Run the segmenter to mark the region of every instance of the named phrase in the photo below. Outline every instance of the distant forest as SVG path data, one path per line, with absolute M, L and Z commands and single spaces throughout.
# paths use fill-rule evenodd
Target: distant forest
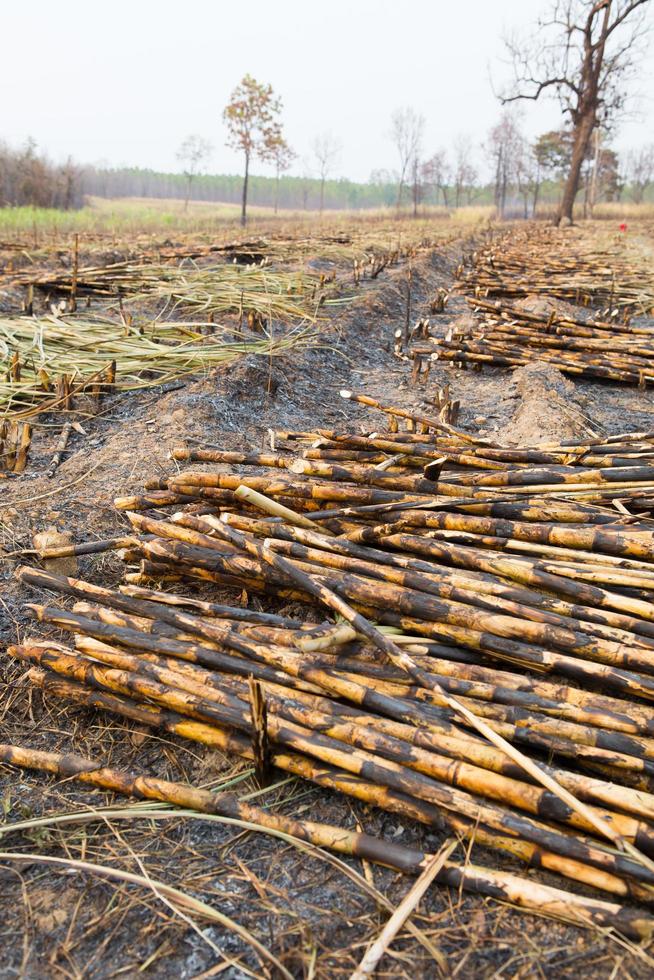
M 478 171 L 470 165 L 468 153 L 449 165 L 442 151 L 415 168 L 401 185 L 397 173 L 377 170 L 366 183 L 351 180 L 282 175 L 275 177 L 249 175 L 249 200 L 251 205 L 299 211 L 334 210 L 393 208 L 400 204 L 417 214 L 422 206 L 439 205 L 449 209 L 473 205 L 494 205 L 501 217 L 529 217 L 537 208 L 556 206 L 561 196 L 568 149 L 561 133 L 546 133 L 533 145 L 535 167 L 524 166 L 522 155 L 509 156 L 504 147 L 514 137 L 506 120 L 493 130 L 498 148 L 494 156 L 504 164 L 496 167 L 495 180 L 484 184 L 479 180 Z M 134 167 L 105 168 L 79 165 L 69 158 L 64 164 L 52 164 L 31 141 L 18 151 L 0 144 L 0 208 L 26 205 L 67 210 L 82 207 L 89 196 L 111 199 L 128 197 L 190 200 L 239 205 L 242 195 L 243 175 L 168 173 Z M 624 166 L 624 176 L 615 152 L 604 149 L 595 161 L 589 159 L 582 174 L 584 209 L 587 200 L 604 201 L 626 200 L 647 201 L 654 199 L 654 146 L 648 146 Z
M 81 194 L 106 198 L 136 197 L 189 200 L 239 205 L 241 200 L 243 181 L 242 175 L 196 174 L 190 187 L 186 174 L 168 173 L 134 167 L 110 168 L 83 167 L 79 171 L 78 190 Z M 463 206 L 499 204 L 496 184 L 458 180 L 454 170 L 449 181 L 426 176 L 416 183 L 407 182 L 402 197 L 403 207 L 419 206 L 439 205 L 450 209 Z M 392 208 L 398 204 L 398 184 L 396 175 L 382 171 L 373 174 L 368 182 L 357 182 L 344 178 L 324 180 L 324 210 Z M 321 198 L 321 182 L 319 178 L 283 175 L 278 178 L 250 175 L 248 199 L 252 205 L 287 210 L 318 210 Z M 506 216 L 524 217 L 535 210 L 536 201 L 543 206 L 555 205 L 561 196 L 562 182 L 559 174 L 549 171 L 537 182 L 512 180 L 500 211 Z M 633 182 L 619 181 L 613 169 L 599 195 L 599 200 L 652 200 L 654 188 L 648 179 L 638 195 Z M 589 185 L 590 167 L 584 175 L 584 184 Z
M 85 168 L 82 173 L 84 194 L 109 198 L 130 197 L 186 199 L 188 186 L 187 178 L 184 174 L 164 173 L 148 169 L 132 168 L 102 169 Z M 319 206 L 321 179 L 283 175 L 279 178 L 250 175 L 248 199 L 252 205 L 274 207 L 276 203 L 280 209 L 317 210 Z M 397 184 L 389 181 L 360 183 L 343 178 L 326 180 L 324 186 L 324 208 L 332 210 L 387 207 L 394 205 L 397 198 Z M 213 175 L 199 174 L 193 177 L 190 200 L 239 204 L 241 200 L 243 181 L 242 175 Z M 424 203 L 442 203 L 442 195 L 435 189 Z

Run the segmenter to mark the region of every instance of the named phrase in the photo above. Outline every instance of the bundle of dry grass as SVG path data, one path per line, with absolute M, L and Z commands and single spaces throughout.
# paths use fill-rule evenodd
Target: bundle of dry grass
M 165 321 L 153 320 L 140 325 L 94 316 L 55 317 L 0 319 L 0 340 L 4 380 L 0 381 L 0 414 L 17 419 L 29 417 L 40 412 L 73 408 L 75 396 L 84 392 L 97 395 L 106 390 L 131 390 L 149 387 L 192 374 L 200 374 L 250 354 L 276 355 L 315 343 L 315 335 L 310 325 L 302 324 L 285 332 L 255 337 L 236 328 L 225 327 L 212 323 Z

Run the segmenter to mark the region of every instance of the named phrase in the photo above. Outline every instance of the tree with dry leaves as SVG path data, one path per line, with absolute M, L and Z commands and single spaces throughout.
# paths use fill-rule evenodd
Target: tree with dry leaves
M 580 185 L 582 167 L 590 148 L 592 135 L 597 126 L 608 130 L 624 109 L 647 27 L 645 6 L 650 0 L 551 0 L 548 13 L 539 21 L 538 31 L 530 41 L 507 40 L 506 44 L 512 60 L 514 76 L 512 85 L 502 96 L 503 103 L 519 100 L 535 100 L 548 95 L 555 95 L 570 126 L 572 135 L 572 152 L 556 223 L 572 222 L 574 202 Z
M 258 83 L 251 75 L 247 74 L 233 91 L 228 104 L 223 111 L 223 119 L 227 127 L 228 133 L 227 146 L 242 152 L 244 156 L 244 176 L 242 193 L 241 224 L 245 226 L 247 219 L 247 205 L 248 181 L 251 161 L 256 158 L 266 162 L 274 162 L 276 150 L 284 140 L 279 116 L 282 108 L 281 100 L 275 96 L 271 85 Z

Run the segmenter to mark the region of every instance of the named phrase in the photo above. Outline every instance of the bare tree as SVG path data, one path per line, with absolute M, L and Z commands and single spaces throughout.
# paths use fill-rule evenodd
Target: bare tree
M 522 200 L 523 208 L 523 216 L 526 220 L 531 214 L 535 214 L 539 194 L 541 179 L 541 168 L 533 146 L 524 139 L 519 139 L 515 146 L 515 159 L 513 169 L 517 193 Z
M 281 100 L 275 96 L 271 86 L 258 83 L 251 75 L 247 74 L 231 94 L 230 101 L 223 112 L 223 119 L 227 126 L 228 132 L 227 145 L 243 152 L 245 165 L 242 195 L 241 224 L 245 226 L 247 218 L 247 201 L 249 170 L 252 158 L 258 158 L 263 161 L 273 161 L 275 149 L 283 138 L 281 126 L 278 117 L 281 111 Z
M 324 192 L 326 179 L 332 173 L 341 150 L 341 145 L 330 132 L 326 132 L 314 140 L 312 146 L 314 156 L 316 161 L 320 183 L 320 214 L 322 215 L 324 207 Z
M 486 145 L 486 149 L 493 167 L 494 175 L 494 199 L 498 217 L 502 220 L 505 215 L 508 192 L 511 184 L 517 182 L 517 168 L 519 156 L 522 152 L 523 138 L 515 118 L 510 112 L 505 110 L 502 115 L 500 121 L 491 129 Z
M 400 163 L 399 170 L 397 208 L 401 208 L 402 195 L 406 180 L 414 165 L 414 161 L 419 157 L 424 127 L 424 117 L 408 106 L 394 111 L 391 118 L 391 135 L 398 153 Z
M 477 178 L 477 171 L 472 161 L 473 147 L 471 139 L 466 135 L 458 135 L 454 142 L 454 158 L 453 179 L 455 199 L 455 207 L 459 207 L 465 193 L 468 203 L 470 203 L 471 191 Z
M 649 144 L 628 154 L 626 172 L 628 182 L 630 186 L 630 195 L 635 203 L 641 203 L 649 186 L 654 182 L 654 144 Z
M 273 162 L 275 169 L 274 213 L 277 214 L 278 210 L 279 186 L 281 174 L 290 168 L 297 155 L 290 147 L 282 137 L 272 151 Z
M 184 209 L 187 210 L 191 192 L 192 182 L 203 170 L 212 152 L 212 145 L 201 136 L 193 134 L 187 137 L 181 144 L 177 153 L 177 158 L 183 166 L 183 173 L 187 181 Z
M 302 204 L 302 209 L 307 212 L 309 205 L 309 198 L 313 183 L 311 162 L 309 158 L 303 157 L 300 162 L 302 170 L 301 177 L 299 181 L 299 186 L 301 194 Z
M 411 190 L 413 206 L 413 217 L 417 219 L 418 213 L 418 209 L 423 197 L 424 189 L 423 179 L 424 175 L 424 170 L 417 152 L 411 162 Z
M 448 200 L 449 187 L 451 179 L 451 173 L 446 151 L 441 148 L 423 163 L 423 183 L 433 186 L 441 193 L 445 207 L 449 207 Z
M 538 100 L 543 94 L 556 96 L 571 126 L 573 139 L 571 161 L 556 222 L 572 221 L 574 203 L 579 187 L 583 162 L 588 151 L 593 130 L 600 125 L 606 129 L 625 107 L 629 80 L 633 74 L 646 27 L 644 5 L 648 0 L 550 0 L 549 13 L 538 23 L 539 30 L 530 43 L 514 40 L 505 42 L 513 62 L 514 78 L 511 88 L 502 97 L 503 103 L 521 99 Z

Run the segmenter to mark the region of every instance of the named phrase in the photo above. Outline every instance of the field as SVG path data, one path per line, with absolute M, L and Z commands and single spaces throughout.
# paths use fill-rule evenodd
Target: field
M 257 214 L 243 231 L 231 209 L 175 202 L 98 202 L 72 215 L 0 209 L 1 458 L 0 495 L 2 743 L 52 754 L 47 759 L 0 748 L 2 977 L 349 977 L 428 864 L 436 878 L 380 960 L 379 977 L 650 977 L 654 835 L 652 675 L 654 456 L 651 416 L 654 222 L 646 209 L 556 231 L 543 223 L 492 224 L 487 208 L 411 218 Z M 572 804 L 507 753 L 511 748 L 571 790 Z M 278 519 L 234 491 L 246 486 L 294 512 Z M 212 791 L 215 804 L 156 780 Z M 131 786 L 117 772 L 150 779 Z M 65 592 L 62 575 L 83 583 Z
M 234 205 L 192 201 L 186 206 L 182 200 L 137 198 L 111 199 L 90 197 L 85 208 L 65 212 L 51 209 L 27 207 L 8 208 L 0 210 L 0 238 L 14 245 L 24 244 L 32 251 L 40 246 L 72 244 L 72 236 L 77 233 L 116 244 L 117 240 L 142 239 L 148 235 L 164 235 L 170 231 L 195 235 L 222 233 L 227 228 L 237 229 L 240 217 L 240 208 Z M 328 211 L 322 219 L 318 212 L 285 210 L 276 215 L 272 208 L 251 206 L 248 213 L 259 231 L 278 230 L 317 221 L 329 229 L 335 225 L 351 225 L 350 212 Z M 493 212 L 492 207 L 460 207 L 450 215 L 443 207 L 422 208 L 430 220 L 449 221 L 469 227 L 489 220 Z M 358 213 L 356 223 L 391 225 L 396 218 L 395 209 Z

